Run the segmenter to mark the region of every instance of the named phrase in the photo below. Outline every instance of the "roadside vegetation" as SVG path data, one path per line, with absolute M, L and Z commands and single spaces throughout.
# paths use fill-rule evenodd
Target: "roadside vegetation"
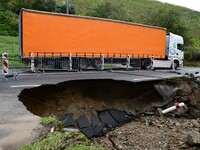
M 85 135 L 80 132 L 66 132 L 62 131 L 63 126 L 62 122 L 57 120 L 56 117 L 52 116 L 48 116 L 41 119 L 41 124 L 45 126 L 43 127 L 46 128 L 45 132 L 41 135 L 39 139 L 32 143 L 28 145 L 25 145 L 19 148 L 19 150 L 46 150 L 53 149 L 60 150 L 58 149 L 75 150 L 105 150 L 105 148 L 104 147 L 92 146 L 90 141 Z M 50 131 L 50 130 L 53 126 L 55 130 L 52 134 Z
M 19 49 L 19 38 L 16 36 L 4 36 L 0 35 L 0 56 L 1 54 L 7 52 L 5 53 L 9 54 L 9 68 L 20 68 L 22 67 L 23 68 L 28 66 L 22 63 L 20 58 L 19 57 L 20 54 Z M 2 67 L 0 64 L 0 68 Z M 1 62 L 1 58 L 0 60 Z

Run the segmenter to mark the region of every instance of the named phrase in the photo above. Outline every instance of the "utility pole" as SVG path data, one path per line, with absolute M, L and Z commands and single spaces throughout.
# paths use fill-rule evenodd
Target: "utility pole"
M 66 14 L 69 14 L 69 0 L 66 0 Z

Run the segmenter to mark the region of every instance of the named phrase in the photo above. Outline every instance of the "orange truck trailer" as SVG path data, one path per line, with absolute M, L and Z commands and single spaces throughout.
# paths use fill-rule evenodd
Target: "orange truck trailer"
M 71 53 L 73 62 L 81 59 L 87 68 L 90 64 L 94 67 L 100 67 L 97 64 L 101 63 L 100 58 L 103 54 L 105 62 L 109 62 L 125 64 L 128 56 L 130 59 L 130 65 L 134 66 L 136 61 L 142 68 L 147 68 L 150 66 L 152 58 L 154 58 L 154 67 L 160 67 L 164 68 L 171 67 L 172 58 L 176 67 L 183 65 L 183 46 L 184 42 L 182 37 L 171 33 L 167 33 L 165 28 L 150 26 L 146 25 L 100 18 L 64 14 L 58 13 L 53 13 L 26 9 L 22 9 L 19 16 L 20 50 L 20 54 L 22 59 L 30 58 L 32 52 L 36 58 L 37 57 L 42 58 L 47 60 L 52 57 L 61 58 L 67 58 Z

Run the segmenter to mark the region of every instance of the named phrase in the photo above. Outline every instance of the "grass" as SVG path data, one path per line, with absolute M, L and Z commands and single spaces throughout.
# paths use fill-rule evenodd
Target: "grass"
M 65 150 L 105 150 L 105 148 L 101 147 L 94 146 L 90 146 L 91 142 L 85 135 L 80 132 L 63 132 L 61 127 L 60 129 L 60 126 L 61 122 L 57 120 L 54 116 L 49 116 L 41 119 L 41 124 L 46 125 L 44 126 L 54 127 L 57 129 L 56 131 L 52 133 L 48 132 L 44 133 L 44 135 L 36 141 L 28 145 L 24 145 L 17 150 L 55 150 L 53 149 L 58 150 L 62 149 Z
M 47 116 L 49 117 L 45 117 L 41 119 L 41 124 L 45 125 L 45 126 L 53 124 L 55 124 L 59 121 L 55 118 L 57 117 L 51 116 Z
M 193 68 L 197 67 L 200 67 L 200 61 L 189 61 L 185 60 L 184 63 L 184 67 L 195 67 Z
M 19 39 L 18 37 L 8 36 L 0 36 L 0 53 L 4 53 L 5 52 L 12 56 L 18 57 L 20 53 L 19 48 Z

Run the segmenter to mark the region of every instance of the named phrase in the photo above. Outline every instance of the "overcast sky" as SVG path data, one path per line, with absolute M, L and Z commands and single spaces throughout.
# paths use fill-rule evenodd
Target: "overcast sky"
M 159 0 L 157 1 L 165 2 L 181 6 L 189 8 L 193 10 L 199 11 L 200 13 L 200 0 Z

